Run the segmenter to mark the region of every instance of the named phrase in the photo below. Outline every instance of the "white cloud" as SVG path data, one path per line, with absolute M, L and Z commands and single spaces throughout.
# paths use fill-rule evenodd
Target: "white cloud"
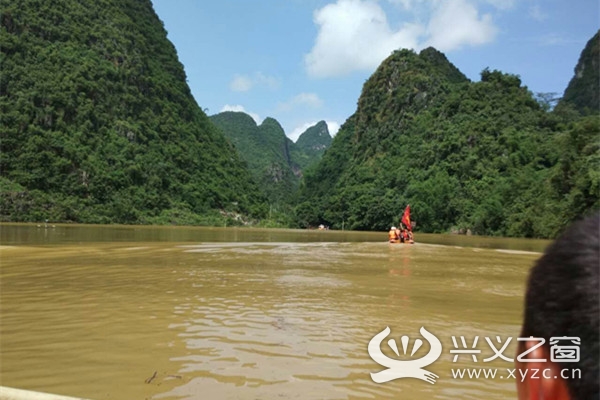
M 257 72 L 252 76 L 240 74 L 235 74 L 229 86 L 232 91 L 239 92 L 245 92 L 250 90 L 254 87 L 266 87 L 270 89 L 277 89 L 280 85 L 280 80 L 275 77 L 266 75 L 260 72 Z
M 290 139 L 296 142 L 301 134 L 303 133 L 309 128 L 317 124 L 320 121 L 311 121 L 313 122 L 308 122 L 296 127 L 292 132 L 287 135 Z M 327 125 L 329 133 L 333 137 L 339 130 L 340 126 L 338 122 L 334 121 L 325 121 Z
M 246 76 L 242 75 L 236 74 L 231 82 L 229 86 L 232 91 L 239 92 L 244 92 L 248 91 L 252 88 L 253 84 L 252 80 Z
M 298 106 L 307 106 L 311 108 L 320 108 L 323 104 L 323 102 L 316 93 L 306 93 L 304 92 L 297 95 L 291 99 L 278 105 L 278 109 L 282 111 L 289 111 L 293 109 Z
M 410 15 L 406 21 L 393 21 L 397 29 L 392 28 L 386 13 L 379 3 L 374 0 L 338 0 L 315 11 L 313 20 L 318 27 L 318 33 L 312 49 L 304 58 L 307 73 L 311 76 L 320 78 L 344 75 L 357 70 L 374 70 L 393 50 L 404 48 L 419 50 L 430 45 L 436 46 L 440 51 L 452 51 L 467 45 L 474 46 L 484 44 L 494 40 L 498 30 L 494 24 L 490 14 L 480 15 L 477 6 L 487 2 L 499 9 L 506 9 L 513 6 L 515 0 L 388 0 L 388 2 L 401 5 L 406 11 L 402 15 Z
M 257 72 L 254 77 L 254 81 L 255 81 L 257 85 L 260 85 L 268 87 L 270 89 L 278 89 L 281 83 L 279 79 L 275 77 L 266 75 L 260 72 Z
M 249 115 L 253 118 L 257 125 L 261 124 L 262 123 L 262 119 L 260 118 L 258 114 L 246 111 L 244 107 L 240 105 L 231 105 L 227 104 L 223 106 L 223 108 L 219 111 L 221 112 L 230 111 L 239 112 L 243 112 Z
M 326 121 L 326 123 L 328 127 L 329 132 L 332 137 L 336 135 L 340 128 L 340 124 L 338 122 L 334 121 Z
M 441 51 L 450 51 L 458 49 L 465 45 L 481 45 L 492 41 L 495 37 L 498 31 L 492 21 L 491 15 L 487 14 L 480 16 L 478 11 L 474 5 L 467 0 L 449 0 L 438 3 L 440 4 L 434 11 L 428 25 L 427 32 L 430 38 L 427 43 L 428 46 L 432 46 Z
M 513 8 L 515 4 L 515 0 L 484 0 L 488 3 L 501 10 L 509 10 Z
M 535 20 L 540 22 L 546 20 L 548 17 L 548 15 L 542 11 L 541 7 L 539 5 L 535 5 L 530 8 L 529 15 Z
M 401 5 L 405 10 L 409 10 L 412 9 L 414 4 L 415 0 L 387 0 L 391 3 L 395 5 Z
M 407 48 L 416 48 L 417 40 L 423 28 L 416 24 L 406 24 L 400 29 L 393 31 L 387 20 L 387 16 L 379 4 L 373 1 L 351 0 L 339 0 L 314 12 L 314 21 L 319 27 L 319 32 L 312 50 L 305 57 L 305 65 L 310 76 L 327 77 L 343 75 L 356 70 L 369 70 L 374 68 L 395 49 L 402 47 Z

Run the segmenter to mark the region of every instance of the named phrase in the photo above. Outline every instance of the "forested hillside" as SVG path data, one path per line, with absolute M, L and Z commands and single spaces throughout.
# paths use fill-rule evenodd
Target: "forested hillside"
M 598 33 L 588 42 L 575 69 L 575 74 L 555 108 L 523 86 L 518 76 L 485 69 L 479 82 L 470 82 L 443 54 L 431 47 L 418 53 L 400 49 L 387 58 L 364 85 L 356 112 L 346 121 L 333 141 L 323 121 L 307 130 L 295 144 L 287 138 L 278 122 L 269 117 L 259 126 L 243 113 L 222 113 L 209 119 L 191 96 L 183 68 L 149 0 L 38 0 L 3 3 L 0 18 L 0 221 L 64 221 L 102 223 L 240 224 L 244 220 L 269 218 L 266 226 L 312 226 L 323 223 L 335 228 L 382 230 L 396 223 L 405 205 L 410 203 L 417 229 L 425 232 L 470 231 L 476 234 L 536 237 L 552 237 L 571 221 L 600 207 L 600 70 L 599 66 L 600 40 Z
M 283 129 L 275 119 L 267 118 L 258 126 L 250 116 L 242 112 L 235 112 L 227 111 L 209 117 L 212 121 L 234 145 L 240 156 L 247 164 L 255 180 L 271 204 L 279 205 L 288 204 L 292 201 L 292 197 L 298 186 L 299 177 L 295 175 L 292 166 L 288 141 Z
M 331 142 L 331 138 L 326 123 L 322 121 L 309 128 L 300 135 L 296 143 L 287 138 L 281 125 L 274 118 L 266 118 L 259 126 L 247 113 L 227 111 L 211 116 L 212 121 L 232 142 L 238 151 L 242 159 L 246 161 L 255 179 L 271 204 L 282 210 L 281 206 L 290 206 L 295 200 L 295 195 L 302 175 L 302 171 L 314 165 L 319 161 Z
M 600 130 L 598 108 L 591 103 L 592 115 L 582 116 L 568 104 L 579 106 L 580 96 L 590 100 L 589 87 L 575 93 L 553 112 L 537 102 L 517 76 L 487 69 L 482 72 L 480 82 L 470 82 L 437 50 L 429 48 L 418 54 L 408 50 L 397 51 L 384 61 L 363 87 L 356 112 L 343 125 L 317 168 L 306 175 L 296 213 L 299 226 L 307 226 L 321 223 L 340 228 L 342 224 L 351 229 L 384 230 L 397 223 L 405 205 L 410 203 L 417 229 L 425 232 L 470 231 L 476 234 L 537 237 L 552 237 L 571 221 L 581 215 L 600 206 L 599 137 Z M 598 61 L 584 52 L 583 60 Z M 593 67 L 586 65 L 577 68 L 588 70 Z M 598 40 L 592 43 L 597 53 Z M 598 84 L 593 88 L 597 99 Z
M 173 45 L 167 40 L 166 33 L 149 0 L 41 0 L 35 1 L 15 0 L 2 5 L 0 40 L 1 56 L 0 92 L 1 135 L 0 162 L 0 206 L 3 220 L 22 221 L 50 219 L 56 221 L 142 223 L 216 223 L 225 213 L 265 215 L 265 203 L 257 187 L 233 148 L 196 104 L 186 83 L 186 77 Z
M 590 39 L 585 47 L 575 68 L 575 74 L 565 91 L 561 102 L 570 104 L 582 114 L 592 114 L 597 113 L 600 107 L 600 30 Z
M 317 164 L 320 160 L 325 151 L 331 144 L 332 139 L 325 121 L 321 121 L 309 128 L 299 136 L 298 140 L 294 143 L 290 141 L 290 150 L 292 161 L 301 171 L 312 166 Z

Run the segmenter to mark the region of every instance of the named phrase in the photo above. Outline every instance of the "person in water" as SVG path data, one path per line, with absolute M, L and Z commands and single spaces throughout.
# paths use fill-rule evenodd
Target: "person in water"
M 533 338 L 537 340 L 519 341 L 518 353 L 522 356 L 516 358 L 518 395 L 520 400 L 577 400 L 598 399 L 600 395 L 599 384 L 600 299 L 599 295 L 600 245 L 600 213 L 571 225 L 549 248 L 530 271 L 526 292 L 524 320 L 520 338 Z M 565 362 L 557 352 L 557 345 L 570 345 L 571 349 L 579 347 L 579 361 Z
M 389 232 L 388 231 L 389 242 L 392 243 L 397 243 L 399 239 L 399 236 L 398 236 L 396 227 L 392 226 Z

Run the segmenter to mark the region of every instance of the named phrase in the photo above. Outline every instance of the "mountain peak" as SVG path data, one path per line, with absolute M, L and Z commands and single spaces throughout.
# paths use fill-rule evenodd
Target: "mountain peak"
M 436 49 L 432 47 L 427 48 L 422 50 L 419 54 L 419 58 L 426 60 L 447 77 L 450 82 L 456 83 L 466 82 L 470 80 L 448 60 L 445 54 Z
M 281 128 L 281 126 L 279 122 L 275 119 L 271 117 L 266 117 L 262 123 L 261 125 L 273 125 L 277 126 Z
M 599 64 L 600 54 L 600 31 L 598 31 L 588 42 L 582 52 L 574 71 L 575 73 L 564 93 L 562 101 L 573 105 L 579 112 L 584 112 L 588 109 L 597 112 L 600 110 L 600 68 Z
M 275 119 L 271 117 L 267 117 L 258 127 L 262 135 L 265 135 L 273 140 L 276 140 L 278 144 L 282 141 L 284 142 L 287 137 L 283 128 L 279 122 Z
M 377 69 L 365 83 L 359 100 L 356 115 L 356 126 L 357 140 L 366 139 L 380 129 L 390 130 L 379 125 L 394 116 L 408 113 L 414 114 L 426 109 L 441 96 L 445 96 L 449 89 L 453 85 L 468 83 L 469 81 L 453 64 L 448 61 L 444 54 L 432 47 L 428 47 L 418 54 L 412 50 L 404 49 L 394 51 Z
M 330 144 L 332 140 L 326 122 L 322 120 L 310 127 L 300 135 L 296 143 L 299 148 L 305 151 L 323 152 Z
M 220 116 L 219 118 L 231 119 L 235 119 L 246 124 L 257 126 L 258 126 L 255 120 L 248 114 L 244 112 L 240 111 L 224 111 L 220 113 L 215 115 L 216 116 Z

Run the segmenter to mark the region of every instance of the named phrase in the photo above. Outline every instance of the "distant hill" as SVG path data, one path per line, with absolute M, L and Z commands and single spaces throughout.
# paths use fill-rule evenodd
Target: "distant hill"
M 229 111 L 217 114 L 210 117 L 212 121 L 234 145 L 240 156 L 247 164 L 255 180 L 271 204 L 290 203 L 293 195 L 298 186 L 299 178 L 293 172 L 288 140 L 281 125 L 274 118 L 267 118 L 259 125 L 248 115 L 242 112 L 233 112 Z
M 588 42 L 581 54 L 578 62 L 575 68 L 575 74 L 571 80 L 563 95 L 562 102 L 570 104 L 581 113 L 597 113 L 600 109 L 600 98 L 598 89 L 600 86 L 600 31 L 598 31 Z
M 274 118 L 266 118 L 259 126 L 247 113 L 227 111 L 211 116 L 211 120 L 232 142 L 243 160 L 245 160 L 259 186 L 272 204 L 292 204 L 303 170 L 317 163 L 332 141 L 326 123 L 322 121 L 303 132 L 296 143 L 287 138 L 281 125 Z
M 187 85 L 184 70 L 149 0 L 126 0 L 115 2 L 100 2 L 89 0 L 40 0 L 35 2 L 9 2 L 3 5 L 1 20 L 2 72 L 0 76 L 0 101 L 2 138 L 0 152 L 0 205 L 3 220 L 20 221 L 44 220 L 107 223 L 216 223 L 224 213 L 264 215 L 264 199 L 233 148 L 197 105 Z
M 428 232 L 471 231 L 475 234 L 536 237 L 552 237 L 571 221 L 600 207 L 600 152 L 597 140 L 600 128 L 598 115 L 581 119 L 566 111 L 549 112 L 536 101 L 530 91 L 522 85 L 518 76 L 487 69 L 481 72 L 481 82 L 471 82 L 437 50 L 429 48 L 417 53 L 407 50 L 396 51 L 384 61 L 364 85 L 356 111 L 342 126 L 316 168 L 305 174 L 296 212 L 298 226 L 314 226 L 322 223 L 338 229 L 385 230 L 397 223 L 405 206 L 409 203 L 419 231 Z M 597 96 L 599 87 L 592 86 L 589 98 Z
M 331 144 L 332 138 L 329 132 L 328 127 L 325 121 L 320 121 L 315 125 L 310 127 L 300 135 L 296 143 L 290 146 L 292 161 L 297 165 L 300 170 L 304 170 L 309 167 L 318 163 L 325 151 Z

